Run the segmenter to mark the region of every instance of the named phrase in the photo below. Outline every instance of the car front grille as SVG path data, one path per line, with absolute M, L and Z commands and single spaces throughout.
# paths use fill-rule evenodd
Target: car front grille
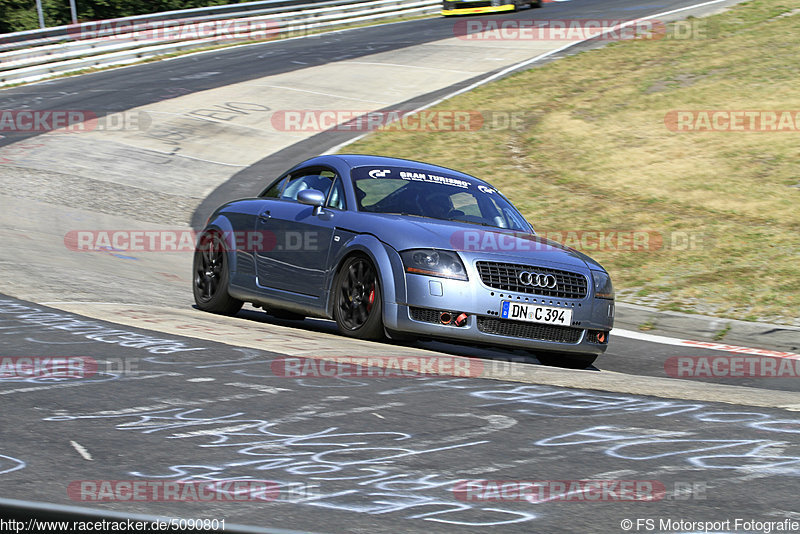
M 439 319 L 441 312 L 437 310 L 424 308 L 410 307 L 410 315 L 412 319 L 417 321 L 429 323 L 440 323 Z
M 478 329 L 484 333 L 512 337 L 546 341 L 575 344 L 579 342 L 583 333 L 582 329 L 556 325 L 548 325 L 483 317 L 478 317 L 477 321 Z
M 581 274 L 555 269 L 518 264 L 478 261 L 476 265 L 481 279 L 485 285 L 499 290 L 541 295 L 551 297 L 574 299 L 581 299 L 587 296 L 587 278 Z M 545 288 L 526 285 L 521 282 L 519 276 L 523 271 L 555 276 L 557 285 L 553 288 Z
M 430 309 L 426 308 L 410 307 L 410 316 L 412 320 L 428 323 L 436 324 L 440 325 L 458 327 L 452 322 L 461 312 L 458 311 Z M 441 313 L 449 313 L 452 319 L 450 323 L 446 324 L 441 322 Z

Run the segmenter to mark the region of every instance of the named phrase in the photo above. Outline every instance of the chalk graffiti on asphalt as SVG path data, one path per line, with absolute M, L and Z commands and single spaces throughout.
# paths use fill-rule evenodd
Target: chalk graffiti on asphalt
M 404 513 L 407 518 L 465 526 L 486 526 L 508 524 L 531 520 L 536 516 L 530 512 L 491 507 L 482 507 L 454 500 L 452 490 L 459 480 L 436 473 L 408 472 L 396 463 L 401 459 L 429 455 L 489 444 L 489 439 L 470 439 L 481 432 L 466 433 L 466 439 L 438 439 L 427 442 L 403 431 L 343 431 L 334 425 L 310 432 L 296 433 L 278 430 L 291 424 L 288 420 L 293 418 L 303 420 L 308 407 L 299 407 L 297 416 L 274 421 L 251 418 L 241 411 L 212 416 L 199 409 L 176 408 L 96 415 L 60 415 L 47 418 L 48 422 L 103 418 L 120 420 L 115 426 L 118 430 L 135 431 L 147 434 L 159 433 L 168 439 L 190 439 L 203 448 L 224 448 L 230 451 L 228 460 L 220 463 L 195 462 L 168 466 L 162 473 L 135 471 L 130 475 L 151 478 L 166 478 L 184 481 L 243 480 L 267 475 L 278 484 L 287 487 L 298 482 L 291 477 L 303 476 L 313 482 L 347 483 L 351 485 L 297 500 L 297 504 L 369 514 Z M 487 419 L 484 434 L 508 427 L 512 422 L 503 417 Z M 370 406 L 358 411 L 378 410 L 387 406 Z
M 770 437 L 792 437 L 800 427 L 800 421 L 755 411 L 729 410 L 713 405 L 623 394 L 606 394 L 544 386 L 495 383 L 488 388 L 486 382 L 468 379 L 421 378 L 402 383 L 383 381 L 386 386 L 373 396 L 384 403 L 352 406 L 336 411 L 332 403 L 351 398 L 338 394 L 293 407 L 293 412 L 268 419 L 239 410 L 227 411 L 213 403 L 171 407 L 158 406 L 91 414 L 61 413 L 45 420 L 66 422 L 79 419 L 108 419 L 117 430 L 154 435 L 192 445 L 198 451 L 214 451 L 213 461 L 202 455 L 192 455 L 190 461 L 129 472 L 131 476 L 186 481 L 257 480 L 267 477 L 286 489 L 302 481 L 320 486 L 318 493 L 298 497 L 290 502 L 305 506 L 373 515 L 396 514 L 400 517 L 462 526 L 493 526 L 532 521 L 538 515 L 505 502 L 500 508 L 453 500 L 453 489 L 461 480 L 434 468 L 413 466 L 448 465 L 448 458 L 459 451 L 502 447 L 491 438 L 526 420 L 590 417 L 594 424 L 573 430 L 542 432 L 553 425 L 538 426 L 539 435 L 529 443 L 541 450 L 562 450 L 572 454 L 601 454 L 627 463 L 624 467 L 637 469 L 637 463 L 652 460 L 662 462 L 660 469 L 674 471 L 723 470 L 743 477 L 758 471 L 764 476 L 800 476 L 800 457 L 791 454 L 795 444 Z M 443 417 L 452 422 L 458 417 L 472 418 L 480 424 L 456 424 L 457 431 L 442 430 L 434 437 L 414 434 L 405 426 L 371 429 L 368 422 L 353 418 L 404 407 L 409 397 L 437 390 L 462 399 L 464 410 L 458 413 L 428 413 L 426 417 Z M 317 382 L 265 376 L 256 383 L 230 382 L 225 386 L 250 389 L 271 388 L 269 378 L 278 380 L 294 394 L 307 387 L 317 387 Z M 241 380 L 246 375 L 259 375 L 259 368 L 252 365 L 256 352 L 220 364 Z M 645 427 L 619 426 L 620 417 L 629 413 L 647 417 Z M 735 439 L 717 439 L 715 425 L 743 430 Z M 327 423 L 332 417 L 349 417 L 347 426 Z M 484 466 L 465 466 L 459 472 L 483 472 Z M 311 426 L 294 426 L 301 421 L 311 421 Z M 609 417 L 614 424 L 603 424 L 602 417 Z M 413 458 L 424 458 L 425 462 L 405 462 Z M 344 384 L 329 379 L 338 388 Z M 357 391 L 362 383 L 350 385 Z M 192 366 L 208 365 L 191 361 Z
M 26 463 L 23 461 L 13 457 L 4 455 L 0 455 L 0 475 L 8 474 L 9 473 L 26 467 Z
M 36 307 L 28 306 L 9 300 L 0 299 L 0 334 L 10 335 L 29 332 L 59 330 L 97 342 L 116 344 L 123 347 L 143 349 L 153 354 L 170 354 L 178 352 L 197 351 L 205 350 L 204 348 L 190 347 L 179 340 L 158 338 L 125 330 L 121 330 L 106 326 L 97 321 L 86 320 L 74 314 L 46 312 Z M 36 341 L 34 338 L 26 341 Z

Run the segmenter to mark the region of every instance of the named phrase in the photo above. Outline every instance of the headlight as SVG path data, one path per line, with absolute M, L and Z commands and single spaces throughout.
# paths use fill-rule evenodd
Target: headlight
M 459 257 L 456 253 L 444 250 L 426 249 L 411 249 L 400 253 L 404 266 L 406 272 L 410 273 L 441 277 L 462 280 L 468 280 L 464 266 Z
M 607 273 L 599 271 L 592 271 L 591 270 L 595 289 L 595 298 L 614 299 L 614 292 L 611 280 Z

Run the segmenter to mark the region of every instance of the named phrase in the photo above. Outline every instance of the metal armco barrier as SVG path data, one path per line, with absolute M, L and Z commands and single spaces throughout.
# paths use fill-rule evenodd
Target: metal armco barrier
M 350 0 L 268 0 L 255 2 L 167 12 L 92 22 L 0 35 L 0 85 L 35 81 L 52 76 L 86 69 L 128 64 L 147 58 L 215 45 L 268 40 L 290 35 L 301 35 L 338 26 L 396 17 L 433 14 L 440 11 L 440 0 L 376 0 L 361 2 Z

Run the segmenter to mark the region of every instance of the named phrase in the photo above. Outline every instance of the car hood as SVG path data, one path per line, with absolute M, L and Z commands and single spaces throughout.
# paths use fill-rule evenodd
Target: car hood
M 551 240 L 531 234 L 456 222 L 389 214 L 370 214 L 360 219 L 363 226 L 356 231 L 372 234 L 398 251 L 416 248 L 431 248 L 456 250 L 472 257 L 487 256 L 498 256 L 499 261 L 543 261 L 585 268 L 603 269 L 594 260 L 582 253 Z

